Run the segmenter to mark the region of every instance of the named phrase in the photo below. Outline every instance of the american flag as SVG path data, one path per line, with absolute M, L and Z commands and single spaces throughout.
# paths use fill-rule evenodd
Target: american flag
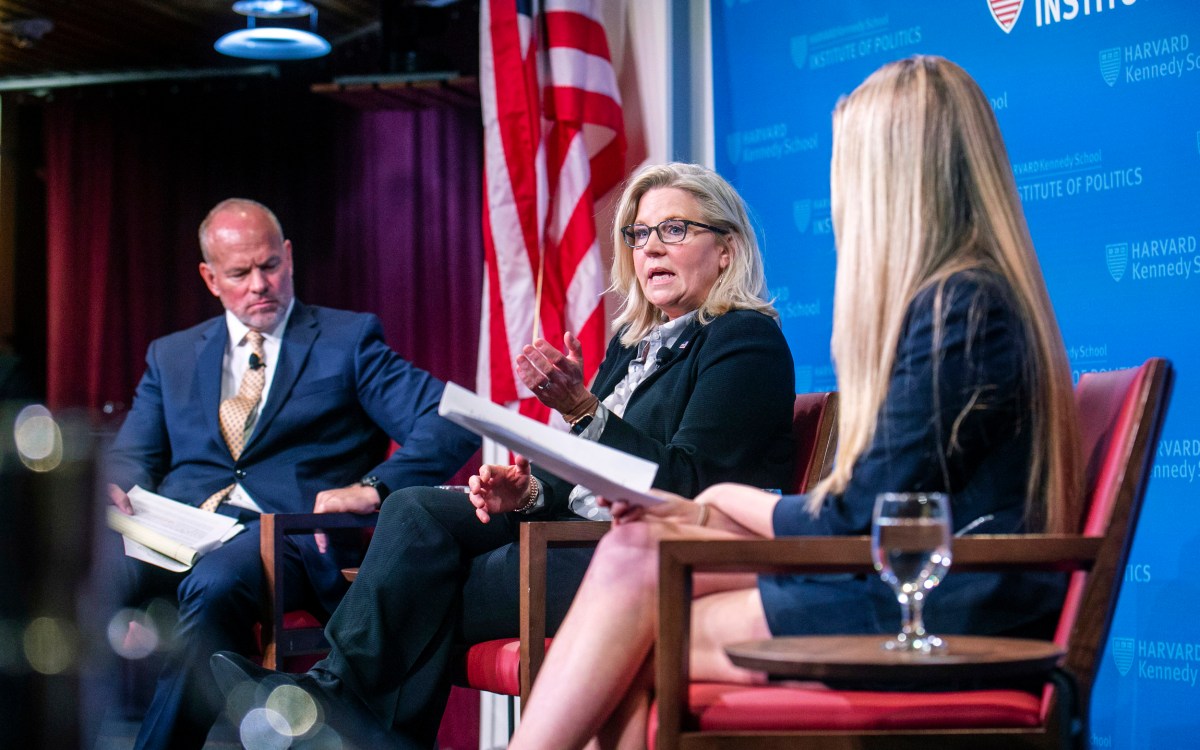
M 624 177 L 625 142 L 621 103 L 597 0 L 485 0 L 481 5 L 481 93 L 484 128 L 484 239 L 486 258 L 477 389 L 497 403 L 519 402 L 520 412 L 546 422 L 551 414 L 519 381 L 513 359 L 537 335 L 561 348 L 564 331 L 572 331 L 582 342 L 586 377 L 590 382 L 604 353 L 605 321 L 602 293 L 607 284 L 596 228 L 594 204 Z

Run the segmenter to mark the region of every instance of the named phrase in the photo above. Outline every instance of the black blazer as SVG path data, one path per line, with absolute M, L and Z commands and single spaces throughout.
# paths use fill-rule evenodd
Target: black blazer
M 860 456 L 844 494 L 829 497 L 815 519 L 804 510 L 808 496 L 783 497 L 775 508 L 774 529 L 777 536 L 869 534 L 876 494 L 889 491 L 937 491 L 949 493 L 954 527 L 959 530 L 977 519 L 988 519 L 972 528 L 972 533 L 1012 533 L 1025 531 L 1024 511 L 1032 448 L 1028 381 L 1024 369 L 1025 329 L 1013 305 L 1008 286 L 996 276 L 977 271 L 956 274 L 946 282 L 938 321 L 935 287 L 922 291 L 911 305 L 901 335 L 887 395 L 869 448 Z M 990 634 L 1005 633 L 1049 635 L 1043 630 L 1060 608 L 1066 580 L 1059 574 L 955 574 L 953 569 L 928 599 L 925 619 L 930 632 Z M 894 594 L 877 576 L 761 576 L 760 587 L 769 625 L 774 634 L 895 632 L 899 625 L 899 609 Z
M 670 357 L 639 385 L 621 418 L 610 413 L 599 442 L 660 464 L 653 486 L 689 497 L 718 482 L 734 481 L 765 488 L 785 488 L 791 480 L 794 455 L 791 422 L 794 399 L 794 368 L 790 350 L 776 321 L 755 311 L 739 310 L 723 314 L 704 326 L 693 320 L 670 349 Z M 591 390 L 601 399 L 609 395 L 626 374 L 637 347 L 621 347 L 619 334 L 612 339 Z M 573 484 L 537 470 L 546 498 L 545 506 L 530 517 L 577 518 L 566 505 Z

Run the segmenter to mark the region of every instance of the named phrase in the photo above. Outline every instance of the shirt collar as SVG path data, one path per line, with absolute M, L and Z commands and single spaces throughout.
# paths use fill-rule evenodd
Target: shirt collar
M 668 349 L 672 348 L 698 314 L 698 311 L 692 311 L 672 320 L 665 321 L 654 326 L 638 345 L 635 351 L 634 362 L 645 363 L 652 357 L 657 356 L 659 350 L 664 348 Z
M 225 315 L 227 327 L 229 334 L 229 350 L 235 348 L 244 340 L 247 333 L 250 329 L 243 323 L 230 311 L 226 310 Z M 263 333 L 265 339 L 276 343 L 280 341 L 294 307 L 295 301 L 293 296 L 285 313 L 274 328 Z
M 671 320 L 662 323 L 654 329 L 658 334 L 663 346 L 669 347 L 673 346 L 685 329 L 698 316 L 698 310 L 694 310 Z

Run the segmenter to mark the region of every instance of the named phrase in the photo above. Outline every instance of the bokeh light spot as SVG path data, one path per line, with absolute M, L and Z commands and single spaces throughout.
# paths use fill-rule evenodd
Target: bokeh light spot
M 63 452 L 62 436 L 60 428 L 46 408 L 40 405 L 31 405 L 21 410 L 14 423 L 14 442 L 21 461 L 31 470 L 39 472 L 48 472 L 58 467 L 62 460 Z
M 287 735 L 287 721 L 276 712 L 265 708 L 255 708 L 247 713 L 239 725 L 239 738 L 243 746 L 251 750 L 284 750 L 292 745 L 292 738 Z
M 286 684 L 275 688 L 268 697 L 265 707 L 283 717 L 287 724 L 287 732 L 293 737 L 302 737 L 311 731 L 320 718 L 317 703 L 308 692 L 296 685 Z
M 238 717 L 243 717 L 256 706 L 256 699 L 257 685 L 251 680 L 243 680 L 227 691 L 225 707 L 226 714 L 235 725 L 239 723 Z
M 77 633 L 71 624 L 58 619 L 47 617 L 39 617 L 30 622 L 24 633 L 23 643 L 26 658 L 32 668 L 40 673 L 49 675 L 62 673 L 74 665 L 77 649 Z
M 158 649 L 161 641 L 157 623 L 148 613 L 137 609 L 122 609 L 110 620 L 107 630 L 107 637 L 113 651 L 123 658 L 133 660 L 145 658 Z

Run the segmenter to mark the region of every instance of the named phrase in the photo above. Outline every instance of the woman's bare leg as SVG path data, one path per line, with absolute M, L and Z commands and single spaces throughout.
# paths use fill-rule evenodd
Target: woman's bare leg
M 757 587 L 723 591 L 704 595 L 693 603 L 690 667 L 692 678 L 701 680 L 758 684 L 765 681 L 764 674 L 735 667 L 724 652 L 725 644 L 770 637 L 765 618 L 751 617 L 746 613 L 761 612 L 761 600 Z M 646 748 L 649 712 L 653 697 L 654 675 L 654 660 L 651 652 L 638 677 L 627 690 L 623 701 L 600 730 L 595 743 L 588 746 L 589 750 L 637 750 Z M 716 576 L 709 584 L 746 583 L 729 576 Z
M 603 539 L 536 682 L 509 748 L 581 748 L 607 724 L 624 702 L 650 653 L 657 616 L 658 540 L 686 536 L 690 538 L 724 538 L 726 534 L 689 528 L 685 533 L 671 523 L 633 523 L 616 527 Z M 743 591 L 739 597 L 721 598 L 697 610 L 701 618 L 717 618 L 721 628 L 702 624 L 697 645 L 703 655 L 698 664 L 708 676 L 735 675 L 732 665 L 724 666 L 712 654 L 719 628 L 727 629 L 736 641 L 744 633 L 765 633 L 765 621 L 760 602 L 756 610 L 748 606 L 750 595 Z M 710 577 L 704 581 L 704 590 L 717 590 L 722 585 L 745 585 L 745 577 Z M 645 711 L 635 711 L 623 718 L 625 723 L 641 721 L 644 736 Z M 627 731 L 605 732 L 606 736 L 630 736 Z M 743 672 L 741 681 L 753 679 Z
M 692 609 L 690 664 L 690 676 L 695 680 L 760 684 L 765 682 L 765 674 L 734 666 L 725 653 L 725 646 L 732 643 L 769 638 L 771 636 L 766 620 L 759 589 L 755 587 L 714 593 L 695 599 Z
M 637 523 L 614 527 L 601 541 L 567 615 L 557 633 L 509 746 L 510 750 L 582 747 L 618 707 L 650 651 L 653 634 L 653 614 L 657 584 L 657 543 L 661 524 Z
M 623 700 L 598 733 L 595 743 L 595 750 L 644 750 L 646 746 L 646 730 L 653 693 L 654 675 L 653 650 L 642 666 L 637 677 L 626 692 Z

